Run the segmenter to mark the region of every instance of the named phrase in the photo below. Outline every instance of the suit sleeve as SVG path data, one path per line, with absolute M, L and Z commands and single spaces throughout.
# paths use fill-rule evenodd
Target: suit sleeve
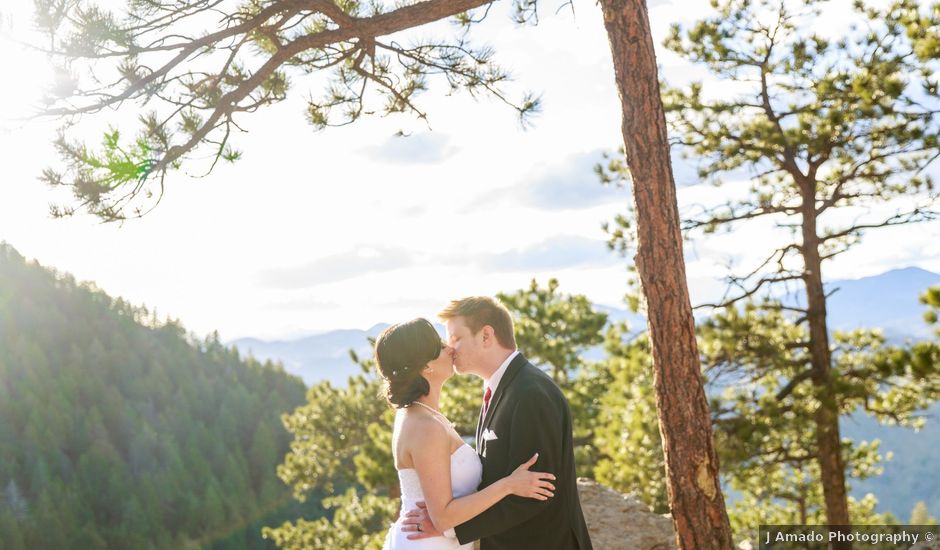
M 509 448 L 506 468 L 501 477 L 508 475 L 538 452 L 540 456 L 529 471 L 549 472 L 560 478 L 562 460 L 564 405 L 540 389 L 534 387 L 519 397 L 512 417 L 510 432 L 507 436 Z M 455 527 L 458 541 L 462 544 L 497 534 L 529 520 L 552 503 L 552 499 L 543 501 L 535 499 L 510 495 L 475 517 Z

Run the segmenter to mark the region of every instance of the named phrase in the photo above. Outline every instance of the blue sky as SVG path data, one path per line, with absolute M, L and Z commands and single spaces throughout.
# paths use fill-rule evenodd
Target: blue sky
M 241 119 L 248 133 L 236 138 L 245 158 L 202 179 L 174 173 L 161 206 L 142 220 L 107 226 L 87 216 L 55 221 L 47 216 L 48 203 L 62 199 L 35 179 L 52 155 L 55 124 L 15 120 L 30 109 L 50 71 L 42 55 L 22 51 L 11 39 L 30 39 L 29 0 L 14 0 L 1 8 L 5 37 L 0 42 L 0 71 L 24 76 L 0 85 L 0 149 L 4 166 L 4 188 L 0 201 L 0 237 L 28 256 L 95 283 L 108 292 L 182 319 L 188 327 L 202 334 L 217 328 L 225 339 L 240 337 L 283 338 L 334 328 L 359 328 L 437 312 L 452 297 L 509 291 L 557 276 L 565 292 L 585 293 L 595 302 L 617 306 L 625 290 L 625 261 L 606 250 L 601 226 L 631 200 L 627 191 L 603 188 L 592 173 L 592 166 L 620 143 L 620 114 L 606 36 L 595 2 L 575 1 L 575 11 L 546 9 L 537 28 L 518 28 L 509 23 L 505 3 L 497 4 L 487 21 L 474 31 L 478 41 L 493 45 L 500 63 L 513 69 L 512 93 L 533 90 L 542 94 L 544 107 L 529 131 L 519 127 L 513 111 L 497 102 L 447 95 L 439 84 L 421 96 L 421 104 L 430 115 L 430 127 L 409 118 L 370 118 L 347 127 L 316 132 L 304 121 L 302 97 L 317 84 L 297 78 L 292 99 Z M 940 273 L 940 232 L 936 225 L 891 229 L 871 234 L 864 245 L 828 265 L 827 278 L 856 278 L 911 264 Z M 707 300 L 719 293 L 727 261 L 748 265 L 775 232 L 769 223 L 687 245 L 689 283 L 694 303 Z M 658 45 L 671 22 L 690 23 L 708 11 L 705 2 L 651 2 L 651 21 Z M 697 183 L 688 163 L 675 156 L 680 208 L 720 199 L 746 184 L 720 189 Z M 664 78 L 675 83 L 702 76 L 702 72 L 658 47 Z M 132 110 L 114 114 L 111 123 L 133 120 Z M 446 25 L 435 25 L 418 33 L 446 32 Z M 724 83 L 706 81 L 720 94 Z

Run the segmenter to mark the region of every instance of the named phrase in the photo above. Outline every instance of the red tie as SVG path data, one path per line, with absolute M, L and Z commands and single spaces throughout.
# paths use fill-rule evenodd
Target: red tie
M 485 417 L 485 413 L 486 414 L 492 393 L 491 388 L 487 387 L 484 397 L 484 402 L 483 413 Z

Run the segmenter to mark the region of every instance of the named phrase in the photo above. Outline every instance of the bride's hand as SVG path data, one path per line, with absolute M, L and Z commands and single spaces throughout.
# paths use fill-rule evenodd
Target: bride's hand
M 515 469 L 513 473 L 505 478 L 509 493 L 519 496 L 541 500 L 546 500 L 554 495 L 555 486 L 548 480 L 556 480 L 553 474 L 545 472 L 532 472 L 528 469 L 534 465 L 538 457 L 538 452 L 533 457 Z

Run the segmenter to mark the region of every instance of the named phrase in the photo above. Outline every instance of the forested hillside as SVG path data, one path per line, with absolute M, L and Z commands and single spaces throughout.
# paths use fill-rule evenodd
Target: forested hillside
M 260 524 L 281 514 L 298 515 L 286 489 L 274 473 L 289 444 L 279 416 L 304 402 L 303 382 L 270 363 L 262 364 L 220 344 L 216 335 L 199 342 L 176 321 L 158 321 L 145 309 L 111 297 L 87 284 L 78 284 L 74 278 L 28 262 L 10 246 L 0 243 L 0 547 L 5 549 L 72 548 L 273 548 L 260 537 Z

